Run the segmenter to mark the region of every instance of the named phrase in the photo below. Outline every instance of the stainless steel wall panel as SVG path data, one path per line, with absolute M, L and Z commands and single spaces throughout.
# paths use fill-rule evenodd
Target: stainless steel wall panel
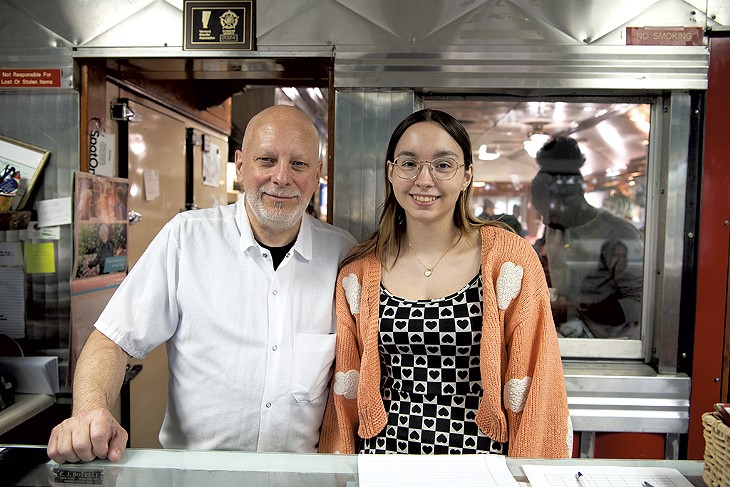
M 578 90 L 597 89 L 665 90 L 670 89 L 707 89 L 706 79 L 708 56 L 705 47 L 688 47 L 678 53 L 677 48 L 636 46 L 625 47 L 545 46 L 535 47 L 505 46 L 486 48 L 477 46 L 459 47 L 448 46 L 430 51 L 415 48 L 396 50 L 380 46 L 359 46 L 351 48 L 339 46 L 335 59 L 335 87 L 417 87 L 427 91 L 434 89 L 444 90 L 485 89 L 508 92 L 520 89 Z
M 690 379 L 685 375 L 659 375 L 647 365 L 624 363 L 578 363 L 564 363 L 566 384 L 570 414 L 575 431 L 608 432 L 626 431 L 662 433 L 686 433 L 688 428 Z
M 334 224 L 347 230 L 359 241 L 364 240 L 375 230 L 384 193 L 383 172 L 385 153 L 390 135 L 400 120 L 412 112 L 414 105 L 414 95 L 412 91 L 403 91 L 347 89 L 336 92 L 335 117 L 334 170 L 335 176 L 333 189 L 334 213 Z
M 319 49 L 323 46 L 381 45 L 392 48 L 458 46 L 465 45 L 582 46 L 599 44 L 626 47 L 625 28 L 629 26 L 693 26 L 707 28 L 729 24 L 730 9 L 726 0 L 585 0 L 474 0 L 467 2 L 449 2 L 437 0 L 305 0 L 294 2 L 286 0 L 261 0 L 257 2 L 256 39 L 258 51 L 286 51 L 293 45 L 294 56 L 303 48 Z M 0 30 L 0 47 L 46 47 L 107 48 L 119 53 L 128 48 L 164 49 L 167 56 L 197 56 L 201 54 L 182 51 L 182 2 L 169 0 L 101 0 L 94 2 L 74 0 L 0 0 L 4 21 Z M 241 52 L 227 51 L 220 54 L 227 57 L 241 57 Z
M 0 91 L 0 134 L 49 150 L 52 154 L 44 169 L 35 200 L 39 200 L 72 196 L 72 173 L 79 169 L 79 96 L 75 91 L 63 92 L 29 90 L 24 92 Z M 35 274 L 26 276 L 27 299 L 26 304 L 27 320 L 26 329 L 27 337 L 36 341 L 36 346 L 52 350 L 63 357 L 68 347 L 70 312 L 70 278 L 73 259 L 72 232 L 70 225 L 61 225 L 60 230 L 60 240 L 50 242 L 54 245 L 56 272 L 52 274 Z M 27 240 L 27 231 L 0 231 L 0 241 Z M 31 242 L 49 242 L 38 240 Z
M 668 134 L 662 139 L 667 143 L 661 152 L 667 159 L 661 163 L 662 172 L 659 197 L 662 201 L 661 221 L 665 224 L 658 226 L 660 247 L 656 254 L 658 261 L 657 266 L 661 271 L 657 279 L 657 288 L 654 296 L 656 320 L 654 343 L 658 353 L 658 372 L 671 373 L 676 371 L 681 297 L 682 268 L 684 248 L 684 234 L 689 134 L 689 125 L 691 105 L 689 95 L 685 93 L 675 93 L 667 105 L 666 116 L 664 125 Z

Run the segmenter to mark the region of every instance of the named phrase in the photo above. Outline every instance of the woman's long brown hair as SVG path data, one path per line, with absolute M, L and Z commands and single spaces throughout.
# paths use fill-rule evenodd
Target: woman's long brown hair
M 406 117 L 396 128 L 392 134 L 388 146 L 384 166 L 385 195 L 377 230 L 368 239 L 354 247 L 350 254 L 341 262 L 341 267 L 366 255 L 374 253 L 382 262 L 385 256 L 394 255 L 393 263 L 399 258 L 402 248 L 402 239 L 406 229 L 406 217 L 404 209 L 397 201 L 388 177 L 388 161 L 393 161 L 396 146 L 407 129 L 416 123 L 425 122 L 436 122 L 450 135 L 463 151 L 465 170 L 471 167 L 473 163 L 471 144 L 467 131 L 460 122 L 446 112 L 433 109 L 422 109 Z M 454 207 L 453 218 L 455 226 L 460 230 L 463 237 L 468 238 L 480 227 L 485 225 L 504 226 L 494 222 L 486 222 L 479 219 L 471 212 L 469 205 L 472 189 L 472 181 L 460 194 Z

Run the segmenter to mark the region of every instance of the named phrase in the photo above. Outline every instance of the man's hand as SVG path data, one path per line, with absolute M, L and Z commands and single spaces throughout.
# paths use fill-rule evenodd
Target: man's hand
M 47 451 L 49 458 L 58 463 L 86 461 L 90 461 L 96 458 L 106 458 L 113 462 L 118 462 L 127 444 L 128 434 L 119 424 L 107 409 L 100 408 L 81 413 L 66 420 L 53 429 L 48 444 Z

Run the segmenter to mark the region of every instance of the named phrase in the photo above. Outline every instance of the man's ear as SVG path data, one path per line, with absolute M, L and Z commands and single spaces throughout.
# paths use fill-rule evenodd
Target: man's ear
M 243 162 L 243 154 L 241 150 L 235 150 L 235 158 L 236 178 L 238 183 L 242 186 L 242 174 L 241 174 Z

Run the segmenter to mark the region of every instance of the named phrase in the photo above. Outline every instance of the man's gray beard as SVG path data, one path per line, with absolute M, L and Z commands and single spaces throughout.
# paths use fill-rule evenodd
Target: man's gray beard
M 262 192 L 256 193 L 245 193 L 246 197 L 246 202 L 258 221 L 264 228 L 274 231 L 278 230 L 282 231 L 290 229 L 298 223 L 304 212 L 306 205 L 301 198 L 299 204 L 290 213 L 286 213 L 282 206 L 278 205 L 272 210 L 266 207 L 262 199 Z

